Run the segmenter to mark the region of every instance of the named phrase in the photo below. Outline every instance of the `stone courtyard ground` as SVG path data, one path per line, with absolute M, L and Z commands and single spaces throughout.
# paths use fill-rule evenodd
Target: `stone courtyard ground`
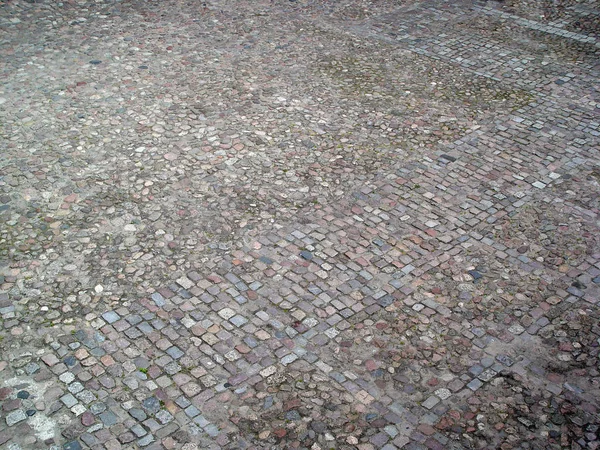
M 308 0 L 3 1 L 0 11 L 0 447 L 8 449 L 433 449 L 600 449 L 600 6 L 593 0 L 524 1 Z

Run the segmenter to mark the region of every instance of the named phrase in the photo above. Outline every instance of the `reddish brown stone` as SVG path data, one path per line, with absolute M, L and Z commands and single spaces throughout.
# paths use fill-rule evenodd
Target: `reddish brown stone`
M 12 411 L 18 409 L 21 405 L 21 400 L 19 399 L 13 399 L 7 401 L 2 405 L 2 409 L 7 412 Z
M 87 411 L 82 414 L 81 419 L 81 423 L 85 426 L 87 427 L 92 425 L 95 423 L 95 419 L 94 415 L 91 412 Z
M 431 426 L 427 424 L 420 424 L 417 428 L 418 431 L 427 436 L 430 436 L 436 433 L 436 429 Z
M 287 411 L 298 407 L 302 404 L 301 403 L 300 399 L 295 398 L 295 399 L 290 400 L 284 404 L 284 408 L 283 406 L 284 411 Z
M 379 366 L 379 364 L 373 360 L 368 360 L 366 361 L 365 362 L 365 366 L 368 371 L 372 371 L 377 369 Z
M 279 438 L 283 438 L 287 433 L 287 431 L 283 428 L 278 428 L 273 430 L 273 434 Z
M 0 388 L 0 401 L 4 401 L 10 395 L 12 391 L 12 388 L 4 387 L 5 388 Z

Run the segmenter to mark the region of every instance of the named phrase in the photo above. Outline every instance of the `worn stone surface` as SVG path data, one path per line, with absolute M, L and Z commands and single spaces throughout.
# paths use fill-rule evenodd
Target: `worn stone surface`
M 474 2 L 415 1 L 217 0 L 207 2 L 65 1 L 6 1 L 0 4 L 0 444 L 8 448 L 325 449 L 600 448 L 599 426 L 600 176 L 600 10 L 593 0 Z

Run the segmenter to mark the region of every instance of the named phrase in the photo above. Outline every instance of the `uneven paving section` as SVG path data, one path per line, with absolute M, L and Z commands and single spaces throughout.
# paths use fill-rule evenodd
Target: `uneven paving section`
M 471 1 L 357 0 L 65 1 L 0 1 L 0 447 L 10 449 L 471 449 L 600 449 L 600 8 L 593 0 Z

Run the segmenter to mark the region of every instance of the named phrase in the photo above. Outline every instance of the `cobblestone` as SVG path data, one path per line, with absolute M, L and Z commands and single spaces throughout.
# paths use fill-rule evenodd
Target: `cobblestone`
M 8 448 L 309 449 L 599 448 L 599 380 L 598 358 L 600 278 L 600 100 L 598 4 L 590 0 L 475 2 L 269 0 L 192 2 L 12 1 L 0 5 L 0 74 L 0 318 L 0 400 L 4 419 L 0 425 L 0 444 Z

